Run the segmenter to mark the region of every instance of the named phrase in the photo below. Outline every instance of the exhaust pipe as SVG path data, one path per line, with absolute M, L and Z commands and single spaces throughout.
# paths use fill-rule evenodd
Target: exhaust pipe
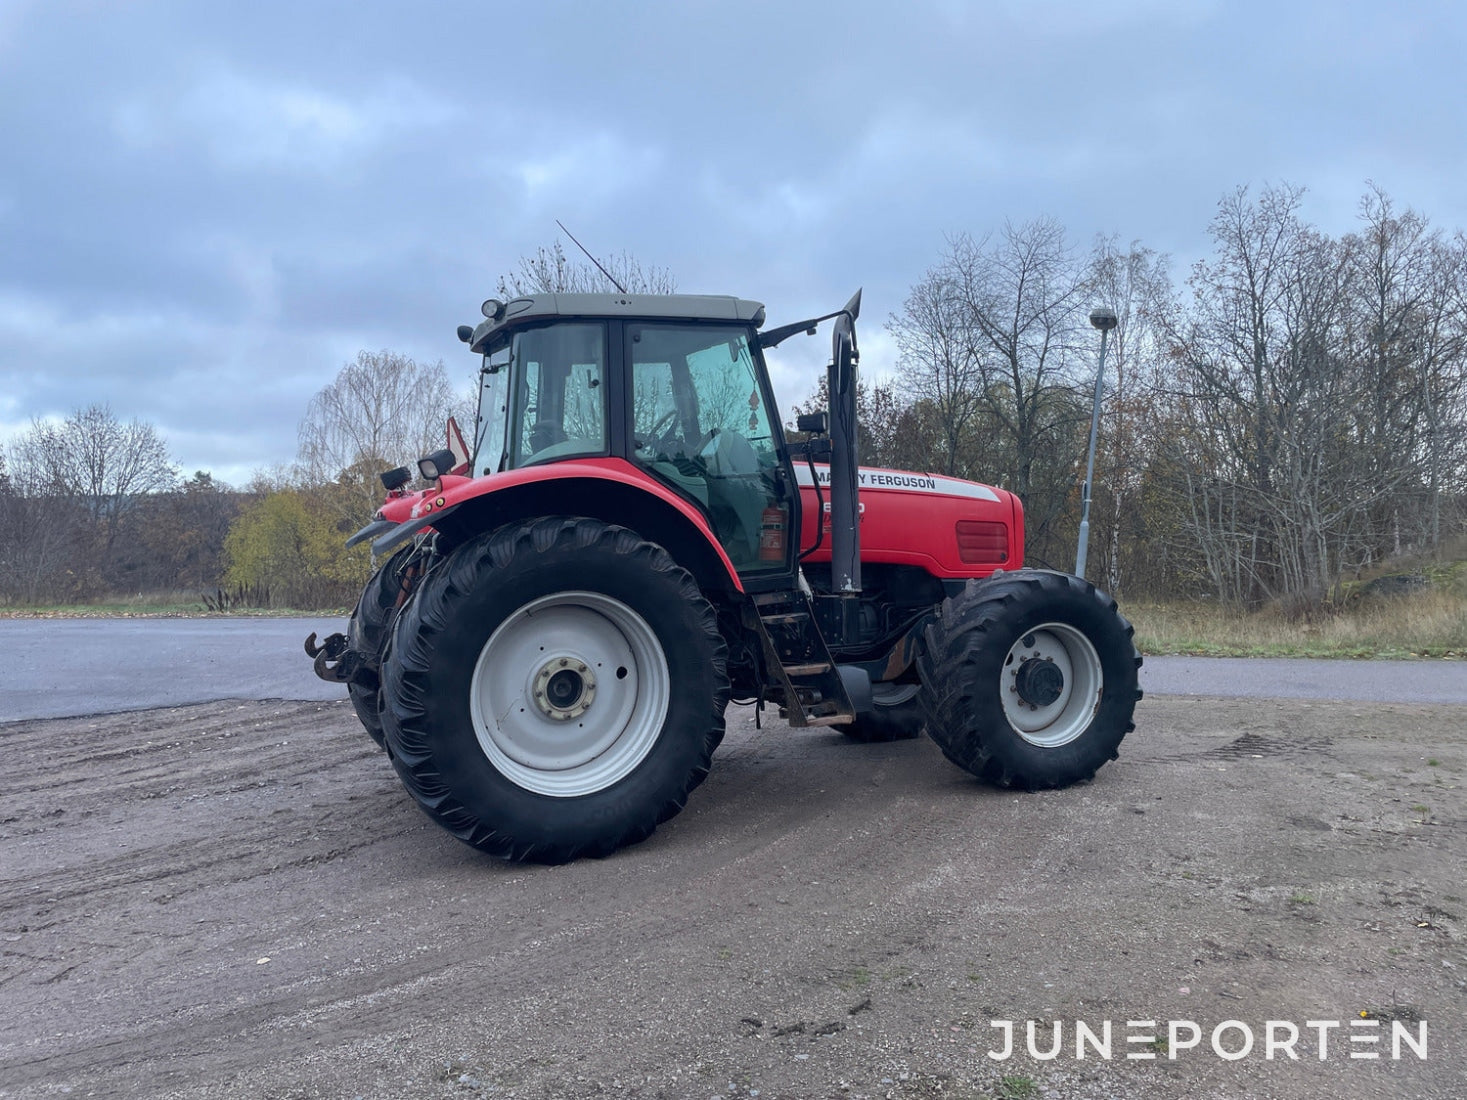
M 830 481 L 832 589 L 840 598 L 842 639 L 855 639 L 859 628 L 858 599 L 862 586 L 859 550 L 859 515 L 857 449 L 857 408 L 856 399 L 859 355 L 855 334 L 855 321 L 859 313 L 861 294 L 859 289 L 836 318 L 832 336 L 832 357 L 828 370 L 832 449 Z

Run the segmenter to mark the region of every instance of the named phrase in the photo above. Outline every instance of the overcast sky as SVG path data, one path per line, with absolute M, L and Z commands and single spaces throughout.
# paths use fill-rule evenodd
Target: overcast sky
M 1467 227 L 1467 13 L 1460 3 L 987 0 L 565 3 L 203 2 L 0 0 L 0 439 L 95 401 L 158 426 L 181 466 L 242 485 L 254 469 L 292 460 L 305 404 L 360 349 L 391 349 L 446 365 L 467 386 L 475 363 L 453 335 L 521 256 L 555 240 L 558 217 L 590 248 L 670 269 L 683 292 L 735 294 L 767 302 L 770 324 L 832 310 L 863 285 L 862 347 L 867 371 L 890 370 L 891 348 L 881 328 L 955 231 L 978 235 L 1045 215 L 1060 221 L 1078 246 L 1112 233 L 1172 255 L 1177 278 L 1209 250 L 1207 224 L 1225 192 L 1286 181 L 1308 187 L 1304 215 L 1334 235 L 1350 231 L 1368 179 L 1447 230 Z M 782 347 L 775 379 L 783 404 L 808 394 L 828 345 L 823 338 Z

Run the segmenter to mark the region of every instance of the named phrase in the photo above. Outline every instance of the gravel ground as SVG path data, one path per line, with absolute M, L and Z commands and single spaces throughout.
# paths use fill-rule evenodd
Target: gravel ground
M 1167 697 L 1144 699 L 1120 759 L 1083 787 L 1028 796 L 986 788 L 954 769 L 927 740 L 860 747 L 829 731 L 759 730 L 737 709 L 708 783 L 650 841 L 608 859 L 545 869 L 493 862 L 441 833 L 414 808 L 344 702 L 232 702 L 0 726 L 6 762 L 0 796 L 0 1097 L 468 1097 L 861 1098 L 1461 1097 L 1467 1094 L 1467 881 L 1467 707 Z M 1297 1058 L 1263 1056 L 1267 1020 L 1298 1026 Z M 1076 1022 L 1113 1033 L 1112 1057 L 1076 1056 Z M 1391 1057 L 1392 1029 L 1417 1037 L 1425 1021 L 1429 1053 Z M 1165 1046 L 1170 1021 L 1199 1024 L 1197 1048 Z M 1015 1022 L 1019 1051 L 1003 1062 L 994 1020 Z M 1209 1046 L 1214 1027 L 1228 1051 L 1255 1034 L 1250 1055 L 1226 1061 Z M 1041 1053 L 1059 1036 L 1059 1056 L 1038 1060 L 1024 1051 L 1029 1020 Z M 1322 1059 L 1312 1020 L 1339 1021 Z M 1374 1019 L 1381 1044 L 1350 1043 Z

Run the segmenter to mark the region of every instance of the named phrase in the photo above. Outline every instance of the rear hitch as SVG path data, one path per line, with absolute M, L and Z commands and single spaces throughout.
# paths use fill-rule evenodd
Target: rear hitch
M 348 684 L 355 683 L 374 691 L 378 685 L 377 672 L 366 665 L 357 651 L 350 649 L 347 637 L 341 633 L 332 633 L 318 645 L 316 632 L 312 632 L 304 642 L 305 653 L 313 659 L 313 667 L 316 675 L 324 681 Z

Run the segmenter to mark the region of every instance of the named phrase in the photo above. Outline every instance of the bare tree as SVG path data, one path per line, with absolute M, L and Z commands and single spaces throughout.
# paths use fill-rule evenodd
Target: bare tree
M 117 569 L 119 538 L 129 520 L 150 497 L 173 488 L 177 475 L 165 443 L 154 427 L 138 420 L 121 423 L 106 405 L 96 404 L 73 413 L 62 423 L 37 420 L 11 444 L 8 455 L 5 534 L 0 543 L 9 596 L 31 602 L 43 599 L 70 599 L 107 586 Z
M 1156 450 L 1154 394 L 1165 376 L 1165 320 L 1175 312 L 1168 259 L 1135 241 L 1123 251 L 1114 237 L 1098 239 L 1092 252 L 1086 282 L 1091 302 L 1114 309 L 1118 322 L 1107 343 L 1105 395 L 1093 495 L 1096 504 L 1090 538 L 1097 549 L 1093 559 L 1103 562 L 1105 588 L 1117 596 L 1125 590 L 1125 577 L 1134 570 L 1147 568 L 1151 558 L 1141 505 L 1144 474 Z
M 612 292 L 618 289 L 593 263 L 570 259 L 558 239 L 548 248 L 541 246 L 533 256 L 522 257 L 517 271 L 500 276 L 496 283 L 500 297 L 509 298 L 539 293 L 577 293 Z M 615 281 L 628 293 L 668 294 L 676 292 L 676 280 L 666 268 L 644 267 L 626 252 L 607 257 L 598 257 Z
M 1065 515 L 1079 481 L 1077 472 L 1089 406 L 1080 396 L 1076 366 L 1093 361 L 1076 356 L 1076 331 L 1084 322 L 1084 275 L 1056 222 L 1045 219 L 1019 226 L 1007 225 L 995 239 L 952 238 L 938 264 L 925 275 L 889 327 L 900 351 L 899 366 L 902 394 L 935 418 L 944 447 L 938 463 L 947 472 L 1001 483 L 1025 499 L 1029 542 L 1037 560 L 1061 560 L 1058 521 Z
M 892 466 L 906 460 L 899 439 L 905 406 L 900 401 L 891 382 L 871 382 L 858 377 L 856 395 L 858 464 L 869 466 Z M 806 399 L 791 406 L 788 412 L 787 431 L 793 431 L 797 416 L 827 411 L 829 407 L 828 375 L 821 373 L 814 392 Z M 923 446 L 917 468 L 927 469 L 932 448 Z
M 46 454 L 45 462 L 58 490 L 81 503 L 94 530 L 100 535 L 103 552 L 111 551 L 123 519 L 137 507 L 145 494 L 169 491 L 177 481 L 177 468 L 171 461 L 166 443 L 153 426 L 135 419 L 123 424 L 105 404 L 94 404 L 71 414 L 59 429 L 37 426 L 37 442 Z
M 1279 598 L 1304 609 L 1320 603 L 1344 573 L 1381 555 L 1384 517 L 1394 524 L 1427 465 L 1431 398 L 1451 398 L 1448 361 L 1460 362 L 1460 345 L 1452 345 L 1438 303 L 1447 298 L 1438 249 L 1420 219 L 1396 216 L 1378 190 L 1364 201 L 1366 232 L 1334 241 L 1299 219 L 1300 188 L 1278 186 L 1250 200 L 1242 189 L 1223 200 L 1213 224 L 1216 257 L 1194 271 L 1192 315 L 1176 343 L 1180 388 L 1170 460 L 1188 500 L 1189 521 L 1219 597 L 1232 600 Z
M 56 472 L 60 456 L 60 434 L 54 424 L 38 420 L 24 433 L 9 443 L 4 483 L 0 487 L 0 581 L 0 592 L 7 600 L 28 603 L 71 598 L 82 591 L 87 563 L 83 547 L 87 530 L 83 511 Z
M 345 364 L 332 382 L 313 396 L 298 430 L 299 458 L 305 481 L 316 484 L 346 479 L 356 487 L 351 519 L 368 518 L 380 502 L 382 489 L 375 477 L 381 470 L 412 461 L 444 445 L 446 417 L 456 414 L 467 427 L 469 414 L 464 398 L 455 392 L 442 361 L 424 365 L 403 354 L 385 350 L 376 353 L 360 352 L 355 361 Z
M 1361 203 L 1362 231 L 1350 238 L 1354 260 L 1352 307 L 1356 315 L 1351 352 L 1361 366 L 1366 397 L 1360 409 L 1370 463 L 1379 479 L 1415 485 L 1386 503 L 1389 514 L 1374 517 L 1374 533 L 1389 532 L 1389 551 L 1399 553 L 1409 545 L 1435 549 L 1441 542 L 1443 500 L 1447 498 L 1451 453 L 1462 435 L 1459 412 L 1467 383 L 1462 364 L 1467 354 L 1467 318 L 1463 315 L 1461 295 L 1467 268 L 1461 238 L 1451 243 L 1415 210 L 1397 211 L 1389 197 L 1373 184 Z
M 886 325 L 898 348 L 898 388 L 909 404 L 924 403 L 940 432 L 941 450 L 923 465 L 952 476 L 966 467 L 961 450 L 983 402 L 983 366 L 970 323 L 959 272 L 955 269 L 955 254 L 966 238 L 950 243 L 949 251 L 937 265 L 929 270 L 908 295 L 901 314 L 893 317 Z
M 131 590 L 185 589 L 197 593 L 216 587 L 223 573 L 222 549 L 231 524 L 247 501 L 245 495 L 237 493 L 205 471 L 197 471 L 169 493 L 155 495 L 138 514 L 139 521 L 119 549 L 119 568 L 126 571 L 113 582 L 127 582 Z

